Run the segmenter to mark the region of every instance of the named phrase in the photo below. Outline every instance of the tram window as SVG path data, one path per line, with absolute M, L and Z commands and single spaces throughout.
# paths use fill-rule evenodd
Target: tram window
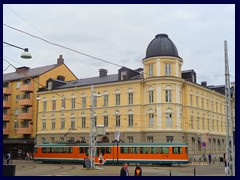
M 72 147 L 68 147 L 68 151 L 66 152 L 71 153 L 72 153 L 72 149 L 73 151 Z
M 129 152 L 128 151 L 128 147 L 121 147 L 120 153 L 121 152 L 123 154 L 128 154 Z
M 104 156 L 105 152 L 105 147 L 100 147 L 100 154 L 101 152 Z
M 132 147 L 131 149 L 131 153 L 136 154 L 138 153 L 138 147 Z
M 150 147 L 151 152 L 150 150 L 151 154 L 158 154 L 158 147 Z
M 148 152 L 148 147 L 140 147 L 140 153 L 143 154 L 147 154 Z
M 44 146 L 42 149 L 42 153 L 46 153 L 46 148 Z
M 37 153 L 38 153 L 38 148 L 34 148 L 34 152 Z
M 49 147 L 46 148 L 46 153 L 50 153 L 51 152 L 51 148 Z
M 160 154 L 169 154 L 169 147 L 160 147 Z
M 79 147 L 79 153 L 84 153 L 84 147 Z
M 111 148 L 110 147 L 106 147 L 106 154 L 110 154 L 111 152 Z
M 90 153 L 89 152 L 89 147 L 85 147 L 85 153 L 87 157 Z
M 185 147 L 185 153 L 188 154 L 188 149 L 189 148 Z
M 182 154 L 182 147 L 173 147 L 173 154 Z

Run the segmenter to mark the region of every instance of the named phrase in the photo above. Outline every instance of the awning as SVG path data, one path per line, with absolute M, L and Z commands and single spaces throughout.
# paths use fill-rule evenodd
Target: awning
M 3 144 L 35 144 L 34 141 L 36 139 L 6 139 L 8 140 L 3 140 Z

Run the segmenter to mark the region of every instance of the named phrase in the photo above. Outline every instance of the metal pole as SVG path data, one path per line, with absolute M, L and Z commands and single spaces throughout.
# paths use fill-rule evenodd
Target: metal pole
M 226 153 L 227 163 L 227 167 L 229 167 L 230 172 L 226 174 L 229 176 L 235 176 L 235 152 L 233 142 L 233 124 L 231 104 L 231 100 L 230 81 L 230 76 L 229 72 L 228 55 L 227 46 L 227 42 L 225 39 L 224 44 L 225 62 L 225 92 L 226 110 Z
M 90 107 L 91 112 L 90 125 L 89 142 L 90 148 L 89 146 L 90 152 L 91 168 L 95 168 L 95 158 L 96 144 L 95 137 L 95 133 L 94 129 L 95 131 L 94 115 L 94 87 L 95 86 L 91 85 L 91 109 Z
M 194 176 L 196 176 L 196 169 L 194 164 Z
M 18 46 L 8 43 L 3 41 L 3 43 L 11 46 L 25 51 L 28 51 L 28 48 L 22 48 Z

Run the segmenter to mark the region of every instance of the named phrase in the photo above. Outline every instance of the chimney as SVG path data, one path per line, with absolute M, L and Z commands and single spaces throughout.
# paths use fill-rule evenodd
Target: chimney
M 207 81 L 202 81 L 201 84 L 202 86 L 206 87 L 207 85 Z
M 107 72 L 109 72 L 105 69 L 99 69 L 99 77 L 102 77 L 107 76 Z
M 58 75 L 57 78 L 57 80 L 64 81 L 65 81 L 65 77 L 61 75 Z
M 30 69 L 29 67 L 23 66 L 24 67 L 20 67 L 16 69 L 16 72 L 19 73 L 26 71 Z
M 59 58 L 57 60 L 57 64 L 59 65 L 64 64 L 64 60 L 62 55 L 59 55 Z

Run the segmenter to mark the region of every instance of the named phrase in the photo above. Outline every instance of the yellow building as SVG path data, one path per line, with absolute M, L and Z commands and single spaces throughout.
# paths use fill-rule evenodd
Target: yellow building
M 98 136 L 98 141 L 103 142 L 111 142 L 115 140 L 115 134 L 120 131 L 120 140 L 126 142 L 184 142 L 188 143 L 190 157 L 200 157 L 204 154 L 211 153 L 222 156 L 225 151 L 225 138 L 226 134 L 225 123 L 225 97 L 221 87 L 209 86 L 203 81 L 201 85 L 196 83 L 196 74 L 194 70 L 182 71 L 181 68 L 183 61 L 179 55 L 176 47 L 166 34 L 158 34 L 150 43 L 147 48 L 146 56 L 142 61 L 144 67 L 134 70 L 124 67 L 118 70 L 118 74 L 107 75 L 107 70 L 100 68 L 98 77 L 89 78 L 66 82 L 52 79 L 47 80 L 47 88 L 52 91 L 43 90 L 38 92 L 39 98 L 37 143 L 73 141 L 78 142 L 89 141 L 91 107 L 92 103 L 94 107 L 95 126 L 104 125 L 106 134 L 102 136 Z M 91 85 L 94 85 L 94 97 L 91 96 Z M 90 100 L 94 99 L 93 103 Z
M 68 68 L 64 63 L 64 59 L 60 56 L 57 61 L 57 64 L 49 65 L 36 68 L 22 67 L 17 68 L 16 72 L 3 74 L 3 139 L 4 153 L 12 152 L 13 156 L 22 156 L 26 151 L 33 152 L 33 147 L 35 143 L 35 137 L 37 130 L 37 91 L 41 88 L 45 87 L 46 81 L 50 78 L 54 78 L 69 81 L 78 79 L 76 77 Z

